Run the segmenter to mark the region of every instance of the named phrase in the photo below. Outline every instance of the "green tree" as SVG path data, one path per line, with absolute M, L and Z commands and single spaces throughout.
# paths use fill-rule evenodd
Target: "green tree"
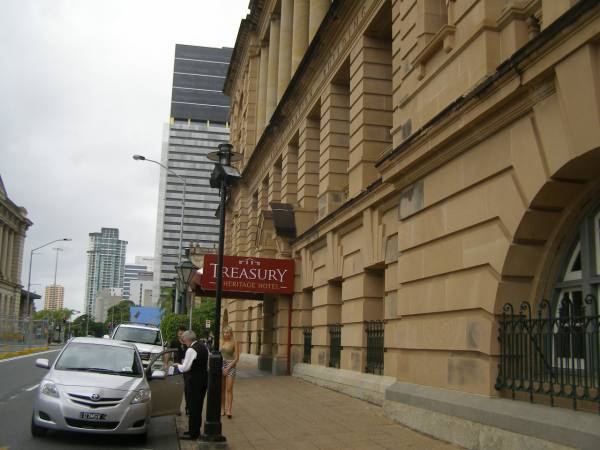
M 105 324 L 107 327 L 111 322 L 113 327 L 121 323 L 130 321 L 130 308 L 135 305 L 133 301 L 128 300 L 124 300 L 113 306 L 108 309 Z
M 160 292 L 160 296 L 158 301 L 158 305 L 161 310 L 161 316 L 165 317 L 164 316 L 173 312 L 173 305 L 174 287 L 161 287 Z
M 215 326 L 214 320 L 215 310 L 215 301 L 211 298 L 203 298 L 201 304 L 192 310 L 192 329 L 199 338 L 204 338 L 206 333 L 205 323 L 207 319 L 211 321 L 211 330 L 214 334 Z M 165 340 L 168 344 L 176 335 L 177 331 L 180 326 L 189 327 L 189 315 L 168 313 L 162 318 L 160 327 Z
M 89 318 L 87 314 L 83 314 L 72 321 L 71 326 L 71 331 L 73 334 L 73 336 L 85 336 L 89 335 L 97 337 L 101 337 L 106 334 L 107 330 L 103 322 L 96 322 L 94 317 L 90 315 Z M 89 326 L 88 323 L 88 318 L 89 320 Z
M 65 321 L 69 320 L 73 313 L 70 309 L 63 308 L 58 310 L 46 310 L 46 309 L 39 311 L 35 312 L 33 316 L 34 320 L 41 320 L 46 319 L 55 323 L 61 323 Z

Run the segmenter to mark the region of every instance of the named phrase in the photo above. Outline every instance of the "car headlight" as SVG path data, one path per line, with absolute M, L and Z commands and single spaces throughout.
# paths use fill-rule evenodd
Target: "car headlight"
M 151 398 L 151 391 L 148 389 L 142 389 L 138 391 L 137 391 L 136 395 L 132 398 L 131 404 L 135 404 L 144 403 L 148 402 Z
M 40 390 L 42 394 L 57 398 L 59 397 L 59 393 L 55 383 L 54 383 L 50 381 L 46 381 L 42 383 Z

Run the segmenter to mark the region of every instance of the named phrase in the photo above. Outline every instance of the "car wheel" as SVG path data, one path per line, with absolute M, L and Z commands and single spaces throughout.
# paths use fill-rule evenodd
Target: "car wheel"
M 31 433 L 33 437 L 43 437 L 47 435 L 48 429 L 37 425 L 34 420 L 34 416 L 32 414 L 31 425 Z

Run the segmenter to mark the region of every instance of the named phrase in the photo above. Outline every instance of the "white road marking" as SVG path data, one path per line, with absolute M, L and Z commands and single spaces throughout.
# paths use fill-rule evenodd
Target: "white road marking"
M 54 350 L 50 350 L 34 353 L 27 355 L 23 355 L 5 359 L 0 360 L 0 364 L 13 361 L 15 360 L 33 357 L 49 353 L 57 352 L 61 350 L 62 349 L 56 349 Z
M 39 386 L 39 383 L 35 385 L 25 389 L 25 391 L 31 391 L 35 389 Z

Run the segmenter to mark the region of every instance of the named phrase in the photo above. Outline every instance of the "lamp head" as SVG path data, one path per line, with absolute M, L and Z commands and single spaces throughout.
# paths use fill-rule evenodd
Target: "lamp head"
M 233 146 L 228 143 L 223 143 L 218 146 L 218 151 L 209 153 L 207 156 L 208 159 L 214 162 L 223 166 L 229 166 L 232 162 L 236 162 L 241 160 L 241 155 L 233 151 Z
M 147 159 L 144 156 L 140 155 L 136 155 L 138 154 L 134 155 L 133 154 L 133 159 L 135 160 L 139 160 L 143 161 Z
M 61 240 L 66 241 L 72 241 L 72 239 L 70 238 L 64 238 Z

